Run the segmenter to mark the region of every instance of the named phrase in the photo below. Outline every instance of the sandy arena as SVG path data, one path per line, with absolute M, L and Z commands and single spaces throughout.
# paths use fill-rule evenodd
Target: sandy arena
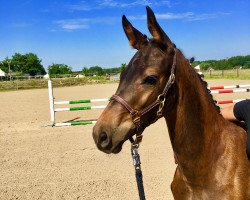
M 38 90 L 30 90 L 7 92 L 0 92 L 0 156 L 0 199 L 26 199 L 30 200 L 43 199 L 63 199 L 68 200 L 72 199 L 97 200 L 138 200 L 138 195 L 136 183 L 134 175 L 134 169 L 130 155 L 130 143 L 126 142 L 121 153 L 117 155 L 108 155 L 101 152 L 96 148 L 92 137 L 92 131 L 93 125 L 64 127 L 46 127 L 50 122 L 48 93 L 47 89 L 40 89 Z M 145 130 L 144 137 L 140 150 L 142 165 L 145 192 L 147 200 L 172 200 L 173 198 L 171 193 L 170 186 L 174 173 L 176 167 L 165 121 L 162 119 L 157 122 Z M 56 100 L 88 99 L 110 97 L 116 90 L 118 84 L 108 84 L 104 85 L 91 85 L 62 88 L 54 88 L 54 94 Z M 56 115 L 56 122 L 66 121 L 79 117 L 81 119 L 97 119 L 102 110 L 91 110 L 89 111 L 63 112 Z M 248 80 L 214 80 L 209 82 L 210 85 L 222 85 L 249 84 Z M 250 98 L 249 93 L 235 93 L 214 96 L 218 100 L 227 99 Z

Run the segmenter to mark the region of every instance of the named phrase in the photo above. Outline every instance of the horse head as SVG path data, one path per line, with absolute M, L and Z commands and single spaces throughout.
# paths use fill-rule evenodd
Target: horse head
M 174 45 L 158 23 L 152 10 L 147 6 L 147 22 L 148 28 L 153 38 L 149 39 L 143 34 L 131 25 L 131 24 L 124 15 L 122 19 L 123 28 L 131 46 L 138 50 L 135 54 L 121 74 L 118 88 L 115 94 L 99 118 L 93 130 L 93 138 L 98 148 L 106 153 L 118 153 L 121 151 L 123 143 L 135 134 L 138 130 L 138 125 L 135 121 L 139 118 L 139 126 L 141 132 L 148 126 L 162 116 L 166 115 L 166 109 L 162 109 L 162 107 L 166 107 L 171 108 L 171 104 L 175 104 L 174 81 L 174 74 L 173 74 L 177 51 Z M 133 118 L 136 114 L 136 120 Z

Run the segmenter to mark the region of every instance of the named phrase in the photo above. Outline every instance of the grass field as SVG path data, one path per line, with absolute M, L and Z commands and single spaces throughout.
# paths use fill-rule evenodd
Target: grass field
M 242 69 L 240 70 L 234 69 L 230 70 L 214 70 L 210 72 L 211 71 L 203 71 L 205 78 L 210 79 L 221 79 L 219 78 L 228 79 L 239 79 L 243 80 L 250 79 L 250 70 L 248 69 Z
M 47 88 L 47 84 L 48 80 L 44 79 L 31 79 L 29 80 L 22 80 L 8 81 L 4 81 L 0 82 L 0 91 L 7 91 L 25 89 L 30 89 Z M 114 83 L 114 81 L 105 80 L 105 77 L 104 77 L 98 76 L 100 77 L 94 77 L 74 78 L 57 78 L 53 79 L 53 87 L 60 87 L 77 86 L 89 84 L 87 85 L 96 84 Z

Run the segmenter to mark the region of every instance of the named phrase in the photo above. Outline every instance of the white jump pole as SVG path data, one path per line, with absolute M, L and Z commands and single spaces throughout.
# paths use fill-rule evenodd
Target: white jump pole
M 55 122 L 55 118 L 54 103 L 54 99 L 52 85 L 52 81 L 50 80 L 48 80 L 48 88 L 49 96 L 50 112 L 51 124 L 49 125 L 54 126 Z
M 246 84 L 244 85 L 237 85 L 223 86 L 212 86 L 208 87 L 209 90 L 213 90 L 226 89 L 230 89 L 241 88 L 245 88 L 250 87 L 250 84 Z
M 234 89 L 236 90 L 230 89 L 221 89 L 217 90 L 211 90 L 211 94 L 216 94 L 231 93 L 235 93 L 246 92 L 250 92 L 250 89 Z

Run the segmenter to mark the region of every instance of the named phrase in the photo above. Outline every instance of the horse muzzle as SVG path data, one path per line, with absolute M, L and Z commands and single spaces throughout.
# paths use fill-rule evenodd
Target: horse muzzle
M 127 140 L 133 135 L 135 134 L 135 128 L 133 122 L 127 123 L 127 126 L 124 126 L 124 122 L 123 125 L 113 126 L 111 124 L 106 122 L 106 123 L 101 120 L 98 120 L 93 129 L 93 138 L 98 149 L 108 154 L 113 153 L 117 154 L 118 153 L 122 150 L 123 143 Z

